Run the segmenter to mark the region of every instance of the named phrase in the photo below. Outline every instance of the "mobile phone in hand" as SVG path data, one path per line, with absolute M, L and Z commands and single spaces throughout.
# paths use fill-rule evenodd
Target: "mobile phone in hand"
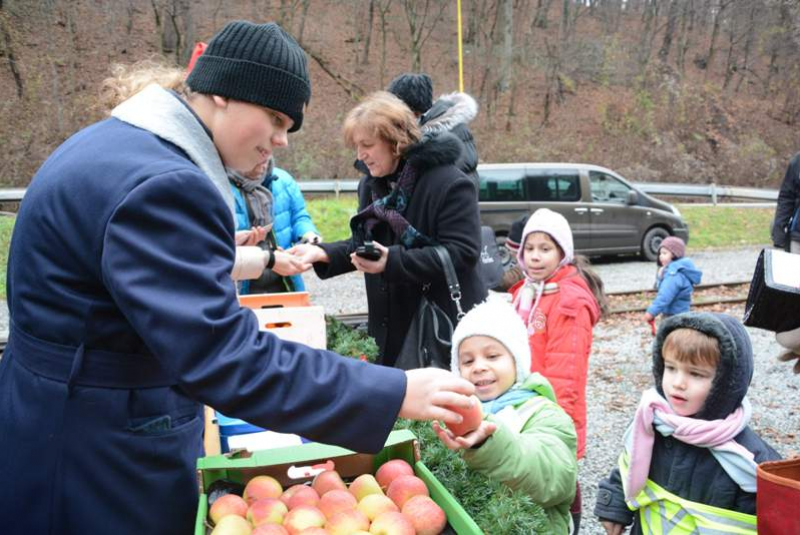
M 375 247 L 372 241 L 365 241 L 363 245 L 356 248 L 355 254 L 360 257 L 368 260 L 375 261 L 380 259 L 381 255 L 380 251 Z

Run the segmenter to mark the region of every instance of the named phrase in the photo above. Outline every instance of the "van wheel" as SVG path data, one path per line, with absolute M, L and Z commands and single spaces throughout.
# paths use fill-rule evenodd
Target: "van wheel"
M 510 252 L 505 245 L 507 236 L 502 234 L 498 234 L 495 236 L 498 253 L 501 263 L 501 264 L 506 269 L 513 260 L 511 256 Z
M 642 254 L 647 261 L 656 261 L 658 257 L 660 245 L 664 238 L 668 237 L 670 235 L 667 230 L 659 227 L 654 227 L 647 231 L 642 242 Z

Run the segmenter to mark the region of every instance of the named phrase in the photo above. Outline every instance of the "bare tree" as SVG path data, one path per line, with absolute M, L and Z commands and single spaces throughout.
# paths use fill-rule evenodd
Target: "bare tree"
M 638 63 L 641 71 L 644 71 L 649 62 L 653 43 L 657 29 L 658 5 L 657 0 L 645 0 L 644 6 L 643 19 L 644 25 L 640 35 L 638 51 Z
M 685 74 L 685 59 L 692 42 L 691 40 L 693 33 L 695 21 L 695 0 L 687 0 L 683 5 L 681 16 L 681 21 L 677 49 L 677 58 L 676 63 L 681 74 Z
M 373 25 L 375 5 L 375 0 L 369 0 L 368 14 L 366 23 L 367 33 L 364 42 L 363 51 L 361 61 L 362 64 L 366 65 L 369 61 L 369 53 L 371 46 L 372 29 Z
M 10 20 L 10 14 L 3 10 L 2 2 L 0 0 L 0 34 L 2 34 L 2 43 L 0 43 L 0 56 L 4 56 L 8 58 L 8 65 L 14 79 L 18 98 L 23 99 L 25 92 L 22 77 L 17 64 L 17 60 L 14 48 L 11 29 L 13 25 Z
M 548 17 L 551 5 L 553 0 L 537 0 L 537 6 L 535 14 L 533 20 L 532 26 L 536 28 L 546 29 L 548 26 Z
M 412 62 L 411 71 L 420 71 L 422 62 L 421 57 L 421 49 L 436 27 L 449 3 L 445 0 L 401 0 L 409 30 L 409 42 L 411 49 Z
M 677 24 L 681 1 L 679 0 L 671 0 L 668 11 L 666 27 L 664 33 L 661 47 L 658 53 L 658 58 L 662 63 L 666 63 L 668 59 Z
M 737 83 L 735 91 L 738 93 L 744 80 L 751 69 L 751 56 L 756 35 L 756 13 L 759 7 L 759 2 L 753 1 L 749 10 L 745 44 L 741 68 L 739 70 L 739 79 Z
M 308 11 L 311 1 L 312 0 L 302 0 L 302 6 L 299 27 L 297 34 L 297 39 L 300 44 L 303 44 L 303 40 L 306 20 Z
M 617 33 L 622 15 L 623 0 L 605 0 L 599 7 L 600 17 L 603 23 L 606 34 L 612 34 Z M 594 8 L 594 1 L 590 7 Z
M 387 40 L 387 22 L 388 14 L 393 0 L 376 0 L 379 14 L 381 33 L 381 56 L 379 76 L 380 83 L 380 87 L 384 87 L 384 83 L 386 75 L 386 62 Z
M 709 49 L 705 59 L 706 71 L 704 77 L 707 77 L 709 71 L 713 65 L 713 61 L 716 51 L 716 42 L 720 29 L 721 24 L 727 7 L 731 4 L 732 0 L 718 0 L 718 3 L 714 12 L 713 16 L 712 31 L 710 39 Z
M 513 57 L 513 30 L 514 26 L 513 7 L 513 0 L 503 0 L 502 5 L 502 19 L 503 23 L 502 27 L 503 43 L 500 60 L 500 71 L 498 79 L 498 91 L 502 93 L 509 90 L 511 83 L 511 68 Z

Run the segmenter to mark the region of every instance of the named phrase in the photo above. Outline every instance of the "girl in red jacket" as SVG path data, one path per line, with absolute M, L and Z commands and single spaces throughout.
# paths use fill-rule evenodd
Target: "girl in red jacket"
M 607 307 L 602 282 L 597 275 L 588 268 L 588 261 L 583 257 L 574 258 L 572 232 L 566 219 L 560 214 L 547 209 L 539 209 L 528 220 L 523 231 L 517 261 L 525 278 L 510 288 L 514 306 L 527 326 L 532 358 L 532 372 L 538 372 L 545 376 L 554 387 L 559 405 L 571 416 L 575 424 L 578 437 L 578 460 L 584 456 L 586 439 L 586 404 L 585 397 L 589 356 L 592 342 L 592 329 Z M 573 533 L 577 533 L 580 520 L 581 502 L 579 488 L 571 511 L 576 528 Z

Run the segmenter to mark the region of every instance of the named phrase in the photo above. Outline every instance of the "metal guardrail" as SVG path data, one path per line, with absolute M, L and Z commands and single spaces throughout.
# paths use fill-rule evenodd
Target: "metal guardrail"
M 701 185 L 666 183 L 633 183 L 636 187 L 648 194 L 682 197 L 705 197 L 710 198 L 712 204 L 717 204 L 720 198 L 776 202 L 778 197 L 778 190 L 738 187 L 711 184 Z M 302 192 L 328 193 L 351 193 L 357 191 L 358 180 L 346 179 L 339 180 L 320 180 L 298 181 Z
M 721 198 L 757 201 L 777 202 L 778 190 L 726 186 L 713 184 L 705 185 L 662 183 L 633 183 L 636 187 L 648 194 L 681 197 L 705 197 L 710 198 L 712 204 L 717 204 Z M 357 193 L 358 180 L 350 179 L 336 179 L 334 180 L 311 180 L 297 181 L 301 191 L 305 193 L 332 193 L 337 195 L 341 193 Z M 0 202 L 20 202 L 25 194 L 25 188 L 0 189 Z

